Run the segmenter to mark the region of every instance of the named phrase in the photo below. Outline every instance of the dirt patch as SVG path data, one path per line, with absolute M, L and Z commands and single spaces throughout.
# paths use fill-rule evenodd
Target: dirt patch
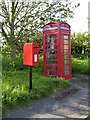
M 90 77 L 90 76 L 86 75 L 78 75 L 78 78 L 82 79 L 81 80 L 81 82 L 88 82 L 88 81 Z
M 66 92 L 64 92 L 59 96 L 54 99 L 59 100 L 64 98 L 71 94 L 73 94 L 77 92 L 79 90 L 77 89 L 73 88 L 75 89 L 71 89 Z
M 72 118 L 84 118 L 88 117 L 88 109 L 89 111 L 88 106 L 88 82 L 82 82 L 82 77 L 84 76 L 80 76 L 80 78 L 75 78 L 74 76 L 70 82 L 71 83 L 71 87 L 63 91 L 62 93 L 60 92 L 55 93 L 49 97 L 33 104 L 27 107 L 22 108 L 16 111 L 17 112 L 12 112 L 12 111 L 8 113 L 7 118 L 52 118 L 50 119 L 55 118 L 66 118 L 66 120 L 70 119 L 73 120 Z
M 76 75 L 76 77 L 72 77 L 72 80 L 70 81 L 75 82 L 88 82 L 88 81 L 90 77 L 89 75 L 88 75 L 78 74 L 80 75 Z

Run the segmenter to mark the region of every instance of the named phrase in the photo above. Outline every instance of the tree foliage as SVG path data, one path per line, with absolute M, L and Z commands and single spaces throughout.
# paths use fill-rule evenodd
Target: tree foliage
M 82 54 L 82 51 L 83 47 L 85 49 L 87 48 L 88 50 L 88 33 L 87 32 L 81 33 L 80 32 L 76 34 L 75 31 L 71 36 L 71 45 L 72 51 L 73 49 L 75 53 L 75 48 L 79 47 L 78 48 L 79 52 L 77 53 L 80 53 L 80 49 Z M 85 52 L 85 50 L 83 51 Z
M 16 52 L 20 54 L 23 48 L 23 45 L 28 42 L 32 42 L 36 40 L 39 42 L 39 39 L 37 39 L 37 34 L 39 29 L 45 24 L 52 21 L 60 21 L 64 20 L 68 17 L 73 17 L 73 10 L 81 4 L 77 3 L 77 5 L 72 6 L 73 1 L 70 1 L 66 0 L 66 2 L 56 1 L 51 2 L 47 1 L 29 2 L 19 2 L 19 0 L 15 0 L 15 2 L 11 2 L 11 1 L 8 2 L 4 0 L 0 3 L 0 28 L 2 36 L 4 39 L 6 45 L 7 43 L 10 47 L 11 53 L 16 54 Z

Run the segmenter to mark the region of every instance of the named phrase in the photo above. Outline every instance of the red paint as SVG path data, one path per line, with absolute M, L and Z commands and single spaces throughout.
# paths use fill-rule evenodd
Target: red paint
M 39 65 L 39 44 L 37 43 L 27 43 L 24 45 L 23 52 L 23 64 L 26 65 L 31 66 L 35 66 Z
M 72 74 L 71 69 L 71 40 L 70 25 L 66 23 L 62 22 L 63 23 L 57 22 L 52 22 L 50 23 L 49 23 L 43 26 L 43 49 L 44 65 L 44 75 L 48 77 L 62 77 L 66 79 L 67 80 L 71 80 L 72 75 L 70 74 Z M 64 51 L 67 52 L 68 50 L 68 53 L 64 53 Z M 63 59 L 66 58 L 68 59 Z M 66 37 L 64 36 L 66 35 Z M 65 37 L 65 40 L 64 38 Z

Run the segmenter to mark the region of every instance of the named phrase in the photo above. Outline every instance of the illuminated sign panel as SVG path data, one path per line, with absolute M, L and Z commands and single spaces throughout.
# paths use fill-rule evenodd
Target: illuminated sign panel
M 57 27 L 52 27 L 50 28 L 45 28 L 45 32 L 47 30 L 53 30 L 59 28 Z
M 64 30 L 69 30 L 69 28 L 63 27 L 60 28 Z

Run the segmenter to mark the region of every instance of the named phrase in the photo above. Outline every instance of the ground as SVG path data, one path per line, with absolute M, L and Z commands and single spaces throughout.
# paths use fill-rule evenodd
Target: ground
M 46 98 L 37 102 L 33 103 L 32 104 L 32 105 L 22 108 L 14 112 L 10 111 L 5 115 L 3 115 L 3 118 L 87 118 L 88 116 L 88 110 L 90 110 L 90 108 L 88 106 L 88 76 L 84 75 L 80 75 L 76 77 L 72 77 L 71 83 L 71 87 L 61 93 L 59 91 L 57 94 L 57 92 L 49 96 L 49 98 Z

